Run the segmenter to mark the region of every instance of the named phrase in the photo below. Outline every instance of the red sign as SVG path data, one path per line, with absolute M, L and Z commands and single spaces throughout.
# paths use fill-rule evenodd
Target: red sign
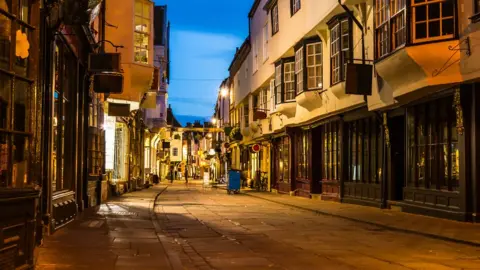
M 260 151 L 261 147 L 259 144 L 256 144 L 251 147 L 252 151 L 256 153 Z

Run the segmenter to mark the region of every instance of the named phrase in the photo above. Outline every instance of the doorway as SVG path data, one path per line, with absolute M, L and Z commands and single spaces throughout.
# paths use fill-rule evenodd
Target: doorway
M 390 135 L 391 139 L 390 160 L 390 180 L 391 185 L 389 199 L 394 201 L 399 200 L 403 200 L 403 189 L 405 185 L 405 115 L 401 115 L 390 118 Z

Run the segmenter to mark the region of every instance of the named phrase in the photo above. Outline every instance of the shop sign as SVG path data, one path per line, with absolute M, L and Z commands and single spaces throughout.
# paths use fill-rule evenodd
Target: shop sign
M 258 153 L 260 151 L 261 147 L 259 144 L 256 144 L 251 147 L 251 148 L 254 153 Z

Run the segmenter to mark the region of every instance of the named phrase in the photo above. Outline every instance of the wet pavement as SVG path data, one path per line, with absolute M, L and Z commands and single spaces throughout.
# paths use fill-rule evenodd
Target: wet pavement
M 386 229 L 375 226 L 316 213 L 242 194 L 228 195 L 225 190 L 206 188 L 196 185 L 175 184 L 164 190 L 160 187 L 124 195 L 119 200 L 103 205 L 98 212 L 72 224 L 48 238 L 43 246 L 37 250 L 37 269 L 233 269 L 440 269 L 480 269 L 480 248 Z M 154 205 L 153 200 L 156 194 L 162 192 Z

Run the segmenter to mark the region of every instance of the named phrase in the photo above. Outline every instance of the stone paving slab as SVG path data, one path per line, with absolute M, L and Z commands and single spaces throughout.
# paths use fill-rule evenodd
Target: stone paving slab
M 156 186 L 145 190 L 125 194 L 96 208 L 88 209 L 76 220 L 64 228 L 47 237 L 44 244 L 36 249 L 35 267 L 42 270 L 55 269 L 123 270 L 173 269 L 166 251 L 157 234 L 156 228 L 152 219 L 155 200 L 158 194 L 167 187 Z
M 351 204 L 344 204 L 333 202 L 310 199 L 279 194 L 266 193 L 243 191 L 242 193 L 246 195 L 296 208 L 315 212 L 326 215 L 343 218 L 353 221 L 379 226 L 400 231 L 424 235 L 430 237 L 473 245 L 480 246 L 480 224 L 474 224 L 465 222 L 461 222 L 395 211 Z

